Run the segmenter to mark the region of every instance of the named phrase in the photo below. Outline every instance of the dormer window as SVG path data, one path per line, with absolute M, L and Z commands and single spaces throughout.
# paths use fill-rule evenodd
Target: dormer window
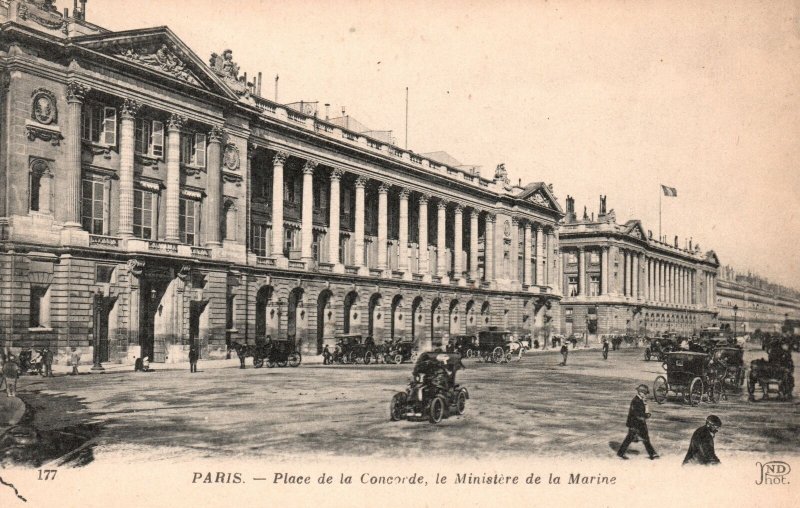
M 90 103 L 84 105 L 82 112 L 81 132 L 83 140 L 89 142 L 107 146 L 115 146 L 117 135 L 117 112 L 115 108 Z

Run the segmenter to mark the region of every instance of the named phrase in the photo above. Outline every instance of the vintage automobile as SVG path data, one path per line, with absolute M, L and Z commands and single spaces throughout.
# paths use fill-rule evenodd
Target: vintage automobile
M 449 352 L 454 352 L 460 354 L 462 358 L 472 358 L 477 356 L 478 348 L 478 338 L 474 335 L 453 335 L 447 348 Z
M 744 384 L 746 370 L 744 364 L 743 354 L 744 352 L 742 348 L 734 346 L 725 346 L 712 349 L 710 362 L 712 367 L 717 369 L 717 378 L 721 381 L 723 390 L 727 389 L 734 390 L 739 390 Z
M 664 354 L 674 351 L 678 349 L 678 344 L 676 338 L 666 337 L 656 338 L 647 339 L 649 343 L 646 348 L 644 354 L 644 359 L 648 362 L 652 357 L 659 361 L 664 361 Z
M 397 421 L 403 419 L 427 419 L 432 423 L 439 423 L 443 419 L 453 415 L 460 415 L 464 413 L 466 408 L 466 402 L 469 397 L 467 389 L 456 383 L 456 372 L 463 367 L 460 354 L 455 353 L 427 352 L 419 355 L 412 373 L 412 378 L 406 390 L 395 394 L 390 403 L 390 421 Z
M 792 345 L 789 340 L 773 342 L 770 346 L 767 359 L 756 359 L 751 361 L 747 385 L 749 401 L 755 401 L 755 389 L 756 385 L 760 386 L 765 400 L 769 398 L 769 393 L 776 393 L 781 400 L 791 399 L 793 394 L 794 380 L 793 376 L 794 366 L 791 356 Z
M 520 343 L 514 339 L 513 333 L 507 330 L 489 330 L 479 332 L 478 337 L 478 346 L 477 355 L 485 362 L 499 363 L 510 361 L 512 356 L 516 351 L 518 359 L 521 358 Z
M 415 342 L 408 340 L 403 340 L 401 337 L 391 342 L 387 343 L 383 349 L 383 354 L 381 355 L 386 363 L 400 364 L 406 361 L 416 362 L 417 357 L 417 352 Z
M 363 338 L 361 334 L 344 334 L 335 337 L 336 345 L 332 358 L 332 363 L 350 363 L 354 364 L 359 363 L 366 365 L 376 360 L 376 353 L 378 349 L 370 337 Z
M 711 368 L 709 364 L 709 355 L 702 353 L 679 351 L 681 352 L 668 352 L 663 355 L 664 361 L 663 366 L 666 371 L 666 377 L 659 375 L 654 382 L 653 389 L 655 401 L 660 404 L 666 401 L 671 392 L 683 398 L 684 402 L 694 406 L 698 405 L 703 398 L 712 403 L 718 402 L 722 395 L 722 386 L 715 369 Z
M 261 362 L 266 361 L 267 367 L 271 368 L 276 366 L 283 367 L 289 366 L 292 367 L 298 367 L 302 361 L 302 354 L 297 350 L 296 341 L 290 338 L 279 340 L 271 340 L 264 346 L 265 350 L 265 354 Z M 262 365 L 255 365 L 259 367 Z

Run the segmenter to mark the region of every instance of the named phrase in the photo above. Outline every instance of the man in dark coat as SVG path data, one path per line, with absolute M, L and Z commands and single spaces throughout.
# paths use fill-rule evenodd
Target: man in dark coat
M 199 359 L 199 348 L 196 342 L 192 341 L 190 345 L 189 351 L 190 373 L 197 373 L 197 363 Z
M 569 351 L 567 346 L 565 342 L 560 349 L 560 353 L 562 356 L 563 360 L 561 364 L 559 365 L 565 366 L 567 362 L 567 358 L 569 353 Z
M 43 348 L 41 355 L 44 368 L 44 377 L 53 377 L 52 369 L 53 357 L 53 352 L 47 346 Z
M 609 345 L 607 339 L 603 338 L 602 343 L 602 353 L 604 360 L 607 360 L 608 356 L 609 349 Z
M 646 419 L 650 417 L 650 413 L 647 410 L 646 398 L 649 393 L 649 389 L 646 385 L 642 384 L 637 387 L 637 394 L 632 400 L 630 406 L 626 424 L 628 428 L 628 433 L 617 453 L 618 457 L 624 459 L 628 459 L 625 454 L 629 445 L 637 438 L 642 441 L 651 460 L 659 458 L 650 441 Z
M 714 437 L 722 424 L 721 420 L 715 415 L 709 415 L 704 425 L 696 430 L 692 436 L 687 454 L 684 459 L 683 464 L 699 464 L 708 465 L 719 464 L 721 460 L 715 455 L 714 441 Z

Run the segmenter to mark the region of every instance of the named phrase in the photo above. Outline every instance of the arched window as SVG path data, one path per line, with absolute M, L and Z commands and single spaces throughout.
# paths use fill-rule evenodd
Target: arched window
M 34 159 L 30 165 L 30 175 L 29 184 L 30 188 L 29 201 L 29 210 L 33 212 L 47 213 L 51 213 L 51 187 L 52 173 L 48 162 L 42 159 Z

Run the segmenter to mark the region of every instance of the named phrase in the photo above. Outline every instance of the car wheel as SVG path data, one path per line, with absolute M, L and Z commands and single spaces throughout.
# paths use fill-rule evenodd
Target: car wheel
M 429 405 L 429 420 L 431 423 L 438 424 L 444 418 L 445 406 L 445 399 L 440 395 L 438 395 L 432 399 Z
M 263 359 L 259 358 L 254 358 L 253 360 L 253 364 L 255 368 L 259 368 L 263 367 L 263 363 L 264 363 Z
M 411 363 L 416 363 L 416 361 L 418 357 L 418 353 L 415 351 L 411 353 L 410 359 Z
M 659 404 L 662 404 L 666 400 L 668 392 L 668 384 L 666 379 L 662 376 L 658 376 L 655 380 L 653 385 L 654 397 L 655 401 Z
M 277 364 L 280 367 L 286 367 L 288 363 L 288 360 L 281 360 L 283 361 L 278 361 Z
M 289 354 L 288 360 L 289 366 L 295 368 L 299 366 L 302 360 L 301 354 L 297 352 L 296 352 Z
M 468 358 L 472 358 L 474 355 L 474 353 L 472 349 L 467 349 L 466 353 L 466 357 Z
M 373 355 L 371 351 L 367 351 L 364 355 L 363 360 L 364 365 L 368 365 L 371 363 L 373 356 Z
M 390 421 L 397 421 L 403 418 L 403 415 L 406 403 L 407 398 L 405 392 L 397 392 L 393 397 L 390 404 Z
M 273 368 L 276 366 L 276 362 L 270 359 L 268 359 L 267 362 L 267 367 L 269 368 Z
M 704 390 L 703 384 L 702 380 L 698 377 L 693 379 L 691 383 L 688 395 L 689 402 L 691 406 L 697 406 L 701 401 Z
M 393 355 L 393 362 L 396 364 L 402 364 L 403 358 L 402 354 L 398 354 L 400 353 Z
M 463 390 L 458 392 L 456 400 L 456 410 L 458 415 L 464 415 L 466 407 L 466 402 L 467 398 L 465 393 Z

